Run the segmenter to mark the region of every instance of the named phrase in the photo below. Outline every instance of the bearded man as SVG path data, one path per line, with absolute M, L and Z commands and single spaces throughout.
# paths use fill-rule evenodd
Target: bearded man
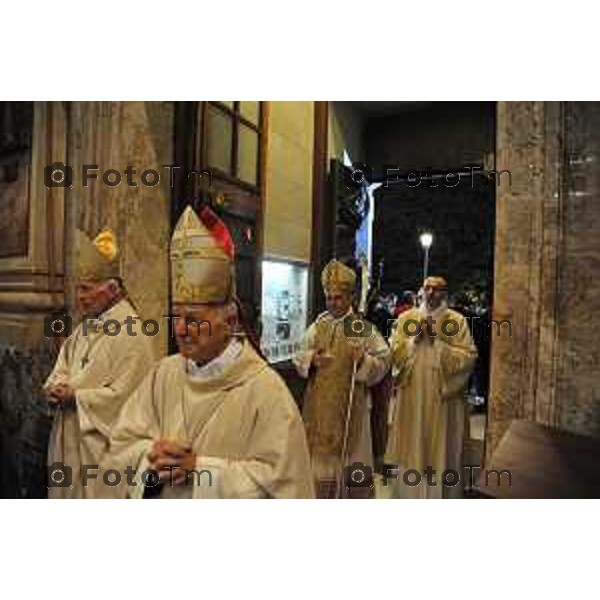
M 420 305 L 402 313 L 396 323 L 390 340 L 393 370 L 396 382 L 396 392 L 386 454 L 386 464 L 398 466 L 398 472 L 387 473 L 392 484 L 391 496 L 399 498 L 461 498 L 465 474 L 462 468 L 462 453 L 466 402 L 464 392 L 477 355 L 466 319 L 459 313 L 448 308 L 447 282 L 441 277 L 427 277 L 419 293 Z

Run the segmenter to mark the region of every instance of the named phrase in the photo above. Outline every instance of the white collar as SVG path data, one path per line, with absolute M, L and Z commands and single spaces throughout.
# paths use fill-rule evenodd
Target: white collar
M 187 372 L 190 377 L 194 379 L 206 379 L 222 375 L 235 361 L 238 357 L 242 350 L 243 344 L 237 337 L 233 337 L 223 352 L 219 355 L 204 365 L 199 365 L 193 360 L 188 358 L 186 362 L 187 364 Z

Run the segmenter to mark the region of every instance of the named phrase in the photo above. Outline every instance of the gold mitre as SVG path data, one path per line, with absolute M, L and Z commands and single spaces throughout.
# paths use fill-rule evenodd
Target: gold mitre
M 333 259 L 327 264 L 323 270 L 321 277 L 322 284 L 325 291 L 329 292 L 334 290 L 351 293 L 355 291 L 357 275 L 354 270 L 345 265 L 340 261 Z
M 207 207 L 201 209 L 200 218 L 189 204 L 179 219 L 171 239 L 170 255 L 172 275 L 172 302 L 183 304 L 214 304 L 226 302 L 233 296 L 235 275 L 234 268 L 234 249 L 231 237 L 224 223 Z
M 119 250 L 114 233 L 106 227 L 93 240 L 84 232 L 78 229 L 75 232 L 75 275 L 79 279 L 103 280 L 121 276 Z

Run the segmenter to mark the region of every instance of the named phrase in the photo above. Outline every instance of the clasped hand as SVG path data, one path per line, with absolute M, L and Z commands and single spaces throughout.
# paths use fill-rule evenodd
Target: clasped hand
M 61 407 L 65 407 L 75 402 L 75 391 L 68 383 L 59 383 L 54 385 L 46 390 L 46 397 L 49 404 L 53 406 Z
M 420 328 L 418 333 L 415 338 L 415 343 L 419 343 L 426 339 L 429 343 L 433 343 L 435 339 L 436 335 L 431 326 L 426 319 L 422 319 L 419 324 Z
M 147 457 L 150 462 L 151 467 L 159 473 L 162 482 L 177 485 L 185 483 L 188 472 L 196 469 L 197 456 L 189 445 L 166 440 L 159 440 L 154 442 L 153 446 Z

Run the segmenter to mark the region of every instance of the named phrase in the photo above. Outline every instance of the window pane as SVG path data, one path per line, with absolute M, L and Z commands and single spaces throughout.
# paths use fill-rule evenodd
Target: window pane
M 232 101 L 216 101 L 233 111 L 234 107 L 234 102 Z
M 219 169 L 227 174 L 231 174 L 232 133 L 233 129 L 232 118 L 228 115 L 208 104 L 206 113 L 207 153 L 207 164 L 209 168 L 211 167 Z
M 259 125 L 260 106 L 260 102 L 256 101 L 240 101 L 240 115 L 254 124 Z
M 238 178 L 255 186 L 257 182 L 258 154 L 259 150 L 258 138 L 258 134 L 250 128 L 240 124 L 238 144 Z

